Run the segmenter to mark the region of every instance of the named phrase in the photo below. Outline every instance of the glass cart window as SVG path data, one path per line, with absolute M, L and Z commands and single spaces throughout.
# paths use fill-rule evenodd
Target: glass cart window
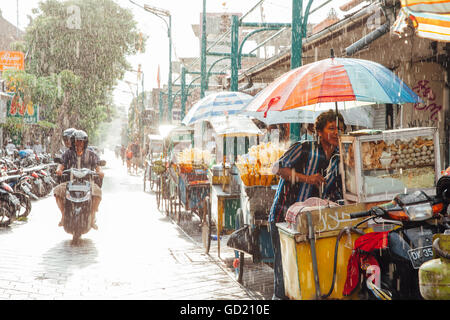
M 353 146 L 352 142 L 349 143 L 343 142 L 342 145 L 343 150 L 342 151 L 344 163 L 343 164 L 344 173 L 344 177 L 346 192 L 357 195 L 356 177 L 355 166 L 355 162 Z
M 418 189 L 431 188 L 435 186 L 435 165 L 434 144 L 432 136 L 419 136 L 412 138 L 403 138 L 392 140 L 382 140 L 361 142 L 361 153 L 363 176 L 363 190 L 367 195 L 371 195 L 389 193 L 402 193 L 412 189 Z

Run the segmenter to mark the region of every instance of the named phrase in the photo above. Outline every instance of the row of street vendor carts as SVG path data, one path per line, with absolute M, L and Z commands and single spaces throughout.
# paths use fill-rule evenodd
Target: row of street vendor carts
M 436 128 L 412 128 L 382 131 L 363 130 L 340 135 L 342 181 L 344 190 L 344 202 L 339 206 L 323 204 L 306 208 L 294 205 L 288 210 L 289 220 L 278 224 L 282 251 L 286 295 L 292 299 L 313 299 L 332 288 L 329 299 L 348 299 L 356 296 L 344 297 L 342 292 L 347 276 L 347 264 L 352 253 L 353 246 L 360 234 L 348 230 L 356 225 L 363 232 L 388 230 L 391 226 L 380 223 L 369 224 L 362 218 L 351 219 L 349 214 L 366 210 L 375 205 L 391 201 L 396 195 L 406 191 L 422 190 L 431 195 L 435 195 L 436 183 L 441 174 L 438 132 Z M 183 125 L 174 129 L 165 137 L 153 135 L 150 139 L 150 152 L 144 177 L 144 188 L 151 188 L 156 194 L 159 209 L 179 223 L 196 215 L 201 220 L 202 240 L 205 252 L 209 254 L 212 238 L 216 239 L 218 256 L 220 257 L 222 236 L 229 235 L 227 244 L 235 250 L 236 259 L 234 264 L 237 280 L 242 283 L 245 266 L 245 255 L 251 255 L 253 263 L 272 263 L 274 258 L 272 244 L 268 227 L 268 217 L 279 180 L 270 170 L 271 166 L 287 150 L 284 145 L 271 142 L 263 142 L 262 132 L 249 120 L 240 119 L 224 133 L 217 122 L 210 122 L 215 130 L 214 140 L 224 145 L 234 144 L 239 136 L 245 141 L 255 140 L 261 143 L 244 145 L 244 154 L 214 155 L 209 151 L 194 148 L 195 129 Z M 219 124 L 224 128 L 224 121 Z
M 249 102 L 243 101 L 237 110 L 246 108 L 245 116 L 229 108 L 225 109 L 226 102 L 237 98 L 224 97 L 217 99 L 220 93 L 205 97 L 190 109 L 182 125 L 150 138 L 149 147 L 150 152 L 144 176 L 144 190 L 149 186 L 156 194 L 159 208 L 178 223 L 197 215 L 201 222 L 203 248 L 209 254 L 212 236 L 217 240 L 217 250 L 220 258 L 222 235 L 229 235 L 226 245 L 234 249 L 236 258 L 233 263 L 238 281 L 242 282 L 245 269 L 244 256 L 250 255 L 254 263 L 273 264 L 274 256 L 268 221 L 268 217 L 280 178 L 272 173 L 271 167 L 289 147 L 289 143 L 266 140 L 262 132 L 255 124 L 252 117 L 270 124 L 270 119 L 275 119 L 273 123 L 313 123 L 319 112 L 307 108 L 311 101 L 321 102 L 320 97 L 314 100 L 312 94 L 325 94 L 326 98 L 335 97 L 336 101 L 345 102 L 339 95 L 343 88 L 336 93 L 328 92 L 337 86 L 325 83 L 334 78 L 327 74 L 322 81 L 325 89 L 307 93 L 307 98 L 302 98 L 305 84 L 314 82 L 307 77 L 319 77 L 312 64 L 292 70 L 275 81 Z M 317 202 L 308 206 L 295 204 L 288 209 L 285 222 L 277 224 L 280 236 L 285 294 L 291 299 L 356 299 L 357 291 L 350 295 L 343 295 L 349 260 L 356 241 L 364 233 L 391 229 L 393 225 L 350 215 L 390 201 L 398 194 L 407 191 L 421 190 L 430 195 L 436 195 L 436 185 L 441 175 L 441 164 L 438 132 L 435 127 L 387 130 L 348 130 L 339 136 L 340 167 L 343 189 L 343 198 L 340 203 Z M 350 64 L 354 67 L 349 74 L 360 64 L 364 65 L 355 83 L 349 79 L 347 85 L 356 100 L 358 90 L 363 90 L 361 97 L 374 99 L 342 110 L 346 123 L 368 128 L 364 123 L 352 123 L 355 119 L 363 121 L 369 118 L 370 113 L 365 113 L 373 103 L 389 103 L 422 102 L 404 83 L 384 67 L 380 73 L 392 75 L 372 81 L 382 66 L 356 59 L 336 59 L 316 62 L 320 71 L 330 68 L 331 72 Z M 378 89 L 384 80 L 390 91 Z M 203 123 L 201 127 L 192 125 L 194 121 Z M 357 101 L 347 101 L 348 106 Z M 200 137 L 201 143 L 194 143 Z M 298 80 L 297 86 L 291 83 Z M 347 92 L 344 97 L 352 96 Z M 381 98 L 376 97 L 382 91 Z M 390 93 L 391 101 L 386 97 Z M 209 128 L 213 134 L 207 134 Z

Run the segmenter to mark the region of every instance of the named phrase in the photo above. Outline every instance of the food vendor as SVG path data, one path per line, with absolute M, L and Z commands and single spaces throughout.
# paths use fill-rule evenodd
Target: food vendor
M 273 173 L 281 177 L 270 212 L 269 219 L 270 230 L 274 252 L 274 292 L 273 299 L 285 299 L 279 235 L 276 224 L 284 221 L 286 212 L 290 206 L 296 202 L 302 202 L 311 197 L 318 197 L 335 201 L 342 198 L 341 181 L 339 174 L 338 130 L 337 122 L 341 131 L 345 130 L 345 123 L 342 115 L 331 110 L 319 114 L 315 122 L 315 131 L 319 141 L 307 141 L 294 143 L 272 167 Z

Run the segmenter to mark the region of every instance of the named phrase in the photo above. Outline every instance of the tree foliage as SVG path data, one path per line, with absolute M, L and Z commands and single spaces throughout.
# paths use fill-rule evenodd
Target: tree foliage
M 57 74 L 39 77 L 21 70 L 6 70 L 2 76 L 6 81 L 7 90 L 11 92 L 17 92 L 30 97 L 34 105 L 40 105 L 40 120 L 36 125 L 48 134 L 50 129 L 56 128 L 57 117 L 59 108 L 64 102 L 65 93 L 74 88 L 79 84 L 80 78 L 68 70 L 64 70 Z M 30 128 L 24 125 L 22 120 L 17 118 L 8 118 L 6 122 L 3 126 L 11 135 L 22 134 Z
M 145 38 L 140 41 L 140 35 L 130 10 L 122 8 L 111 0 L 70 0 L 64 1 L 49 0 L 39 3 L 38 15 L 30 24 L 26 31 L 25 39 L 28 55 L 26 66 L 28 72 L 43 80 L 38 86 L 50 88 L 48 92 L 44 93 L 45 89 L 39 90 L 43 100 L 55 99 L 49 110 L 48 121 L 54 122 L 63 127 L 69 122 L 71 126 L 80 128 L 95 136 L 95 131 L 100 123 L 110 118 L 112 106 L 112 92 L 118 80 L 123 78 L 125 71 L 131 69 L 126 60 L 126 56 L 136 54 L 139 45 L 145 49 Z M 56 80 L 56 92 L 54 86 Z

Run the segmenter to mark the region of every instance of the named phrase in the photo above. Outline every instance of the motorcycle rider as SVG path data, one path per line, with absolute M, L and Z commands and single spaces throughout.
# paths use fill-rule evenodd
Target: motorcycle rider
M 64 130 L 63 134 L 63 138 L 64 146 L 68 149 L 64 150 L 66 151 L 71 148 L 72 144 L 71 138 L 73 134 L 76 130 L 75 128 L 71 128 Z
M 99 159 L 96 153 L 89 148 L 87 148 L 88 144 L 88 134 L 82 130 L 75 130 L 72 135 L 71 141 L 73 146 L 65 152 L 62 157 L 62 163 L 58 165 L 56 172 L 58 176 L 62 175 L 63 170 L 73 168 L 88 168 L 96 171 L 102 181 L 104 174 L 98 164 Z M 95 215 L 98 209 L 101 200 L 102 194 L 101 188 L 94 182 L 92 185 L 92 200 L 91 223 L 93 229 L 97 230 Z M 57 204 L 62 214 L 62 218 L 58 226 L 63 226 L 64 222 L 65 197 L 67 181 L 55 187 L 54 193 Z

